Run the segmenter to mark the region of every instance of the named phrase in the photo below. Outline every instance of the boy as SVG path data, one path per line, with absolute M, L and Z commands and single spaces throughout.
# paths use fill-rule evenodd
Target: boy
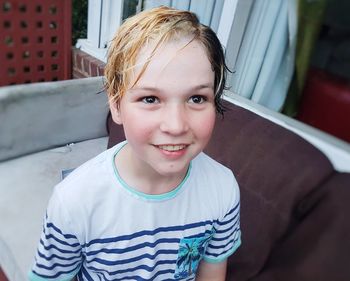
M 214 126 L 216 111 L 222 113 L 220 98 L 224 87 L 226 70 L 223 51 L 214 32 L 199 23 L 194 13 L 161 7 L 140 13 L 129 19 L 121 26 L 111 44 L 106 69 L 106 89 L 109 97 L 111 113 L 114 121 L 123 126 L 126 140 L 89 161 L 77 169 L 56 187 L 48 207 L 35 264 L 30 274 L 31 280 L 70 280 L 76 276 L 81 280 L 225 280 L 226 260 L 240 245 L 239 204 L 239 189 L 232 172 L 207 156 L 202 152 L 210 138 Z

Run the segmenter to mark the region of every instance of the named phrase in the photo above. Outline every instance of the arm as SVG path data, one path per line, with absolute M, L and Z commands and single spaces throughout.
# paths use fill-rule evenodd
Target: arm
M 209 263 L 202 260 L 199 266 L 198 271 L 196 278 L 196 281 L 224 281 L 226 276 L 227 260 L 217 263 Z
M 74 232 L 71 221 L 65 206 L 61 205 L 61 200 L 56 187 L 49 202 L 43 224 L 43 227 L 40 240 L 35 257 L 35 261 L 32 268 L 28 274 L 29 280 L 73 280 L 77 274 L 81 266 L 82 260 L 82 246 Z

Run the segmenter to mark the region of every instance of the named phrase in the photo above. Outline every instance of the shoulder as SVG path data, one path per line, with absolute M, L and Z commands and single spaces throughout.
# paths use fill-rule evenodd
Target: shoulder
M 218 162 L 209 156 L 202 152 L 192 161 L 192 166 L 194 171 L 198 176 L 205 177 L 206 179 L 210 178 L 214 180 L 219 183 L 227 182 L 225 183 L 230 184 L 238 187 L 237 182 L 233 173 L 230 169 Z
M 113 184 L 114 175 L 113 160 L 115 152 L 120 144 L 119 144 L 105 151 L 76 168 L 63 180 L 55 186 L 55 193 L 57 200 L 62 201 L 67 208 L 77 208 L 77 206 L 89 205 L 91 206 L 102 197 L 107 195 L 114 185 Z
M 71 225 L 75 235 L 82 241 L 84 240 L 88 229 L 85 227 L 91 224 L 91 217 L 102 219 L 104 214 L 110 210 L 111 202 L 120 193 L 116 192 L 116 181 L 114 175 L 114 168 L 113 163 L 114 155 L 118 149 L 118 144 L 93 158 L 77 168 L 55 187 L 47 209 L 51 217 L 56 221 L 58 216 L 60 221 Z
M 80 187 L 88 185 L 89 186 L 94 182 L 95 182 L 100 178 L 105 171 L 106 173 L 106 168 L 110 152 L 108 151 L 109 150 L 105 151 L 81 165 L 81 166 L 73 168 L 73 171 L 55 187 L 61 192 L 71 192 L 76 191 Z
M 218 205 L 223 207 L 222 211 L 226 212 L 235 207 L 239 205 L 240 199 L 240 193 L 238 184 L 236 179 L 232 171 L 228 168 L 215 160 L 204 153 L 200 153 L 192 162 L 192 167 L 193 177 L 199 187 L 198 191 L 205 194 L 212 203 L 216 202 Z

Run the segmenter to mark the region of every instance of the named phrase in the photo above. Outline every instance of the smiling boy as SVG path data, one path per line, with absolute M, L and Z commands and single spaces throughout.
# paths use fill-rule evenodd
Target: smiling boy
M 139 14 L 129 19 L 121 26 L 111 44 L 106 69 L 106 88 L 113 120 L 123 126 L 126 140 L 89 161 L 77 169 L 56 187 L 49 204 L 34 266 L 29 276 L 33 280 L 70 280 L 76 276 L 79 280 L 225 280 L 226 260 L 240 246 L 239 205 L 239 189 L 232 172 L 202 152 L 211 137 L 217 112 L 222 112 L 220 101 L 225 82 L 226 69 L 223 51 L 214 32 L 199 23 L 194 13 L 164 7 L 160 7 Z

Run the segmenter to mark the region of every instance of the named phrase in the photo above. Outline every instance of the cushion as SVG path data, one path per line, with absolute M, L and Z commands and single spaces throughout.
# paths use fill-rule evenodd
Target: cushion
M 279 241 L 288 231 L 289 225 L 294 222 L 293 215 L 295 207 L 304 197 L 315 189 L 333 173 L 333 167 L 327 158 L 317 149 L 309 143 L 294 133 L 254 113 L 226 101 L 225 105 L 227 109 L 223 119 L 219 116 L 211 140 L 207 147 L 206 152 L 218 161 L 232 169 L 237 178 L 241 192 L 241 215 L 242 245 L 234 255 L 229 258 L 228 280 L 246 280 L 258 274 L 263 268 L 271 252 Z
M 295 213 L 296 223 L 290 226 L 290 229 L 287 234 L 275 249 L 269 258 L 262 272 L 252 280 L 258 281 L 267 280 L 281 280 L 290 281 L 298 280 L 305 281 L 310 280 L 327 281 L 331 280 L 344 281 L 349 280 L 350 272 L 349 262 L 350 258 L 350 226 L 348 216 L 350 212 L 350 173 L 338 173 L 336 172 L 316 189 L 302 200 L 298 205 Z
M 105 150 L 107 143 L 107 138 L 103 137 L 40 152 L 0 163 L 0 176 L 1 180 L 0 193 L 0 216 L 1 220 L 0 231 L 0 265 L 10 281 L 22 281 L 27 280 L 27 274 L 32 264 L 42 228 L 42 223 L 45 213 L 46 208 L 54 186 L 61 180 L 61 174 L 62 170 L 75 168 L 96 155 Z
M 69 143 L 103 137 L 107 135 L 105 125 L 106 115 L 108 111 L 108 102 L 105 93 L 98 94 L 103 87 L 103 81 L 101 77 L 93 77 L 91 78 L 79 79 L 51 82 L 37 83 L 0 87 L 0 130 L 1 134 L 0 143 L 0 161 L 1 161 L 59 146 Z

